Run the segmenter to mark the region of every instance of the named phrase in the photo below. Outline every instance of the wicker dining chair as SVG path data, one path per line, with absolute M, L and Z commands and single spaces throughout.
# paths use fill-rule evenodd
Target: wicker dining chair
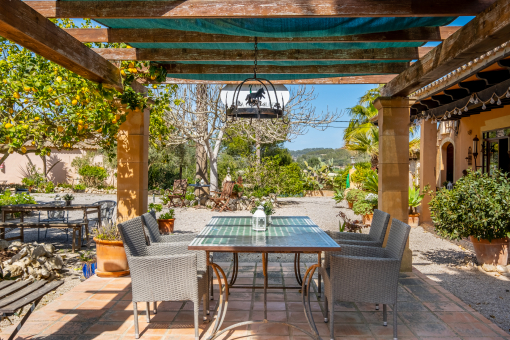
M 354 245 L 365 246 L 382 247 L 391 215 L 375 208 L 369 234 L 330 231 L 325 231 L 334 241 L 340 245 Z M 325 252 L 324 267 L 329 268 L 329 261 L 330 255 L 335 254 L 332 252 Z
M 385 248 L 350 245 L 342 245 L 341 255 L 330 255 L 330 268 L 320 267 L 318 272 L 324 277 L 325 297 L 325 322 L 328 322 L 328 311 L 329 309 L 330 338 L 334 340 L 334 305 L 335 301 L 350 302 L 375 303 L 383 304 L 383 325 L 387 327 L 387 304 L 392 305 L 393 317 L 393 338 L 397 340 L 397 301 L 399 273 L 403 254 L 408 238 L 411 227 L 397 219 L 393 219 L 387 243 Z M 311 321 L 313 324 L 313 316 L 309 312 Z
M 152 211 L 142 215 L 142 220 L 144 225 L 145 233 L 149 242 L 147 244 L 154 245 L 163 243 L 178 242 L 187 242 L 189 243 L 197 237 L 198 233 L 177 234 L 163 235 L 160 234 L 157 220 L 154 211 Z M 214 297 L 213 292 L 213 279 L 212 275 L 213 273 L 211 269 L 207 266 L 208 276 L 208 288 L 209 286 L 208 296 L 209 294 L 212 301 Z M 158 304 L 154 303 L 154 313 L 157 313 L 157 305 Z M 211 253 L 210 258 L 212 262 L 213 256 Z
M 169 244 L 161 244 L 147 247 L 141 217 L 137 217 L 117 225 L 124 244 L 131 275 L 132 295 L 135 329 L 135 338 L 139 339 L 137 302 L 146 302 L 146 321 L 150 323 L 150 311 L 149 303 L 156 301 L 180 301 L 189 300 L 194 303 L 194 318 L 195 340 L 199 340 L 199 309 L 200 299 L 203 299 L 204 321 L 207 320 L 206 312 L 208 308 L 206 262 L 202 252 L 188 250 L 188 242 L 177 242 Z

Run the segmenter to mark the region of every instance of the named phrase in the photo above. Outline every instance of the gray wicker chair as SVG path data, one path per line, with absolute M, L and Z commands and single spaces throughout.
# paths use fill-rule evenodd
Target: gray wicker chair
M 202 252 L 187 250 L 188 242 L 177 242 L 170 244 L 164 244 L 152 246 L 147 246 L 143 229 L 141 216 L 119 224 L 118 228 L 123 241 L 130 269 L 132 284 L 132 294 L 135 328 L 135 338 L 139 339 L 137 302 L 146 302 L 146 314 L 147 322 L 150 322 L 150 316 L 149 305 L 150 301 L 178 301 L 191 300 L 194 304 L 194 314 L 195 340 L 199 339 L 198 317 L 200 300 L 202 297 L 204 304 L 204 321 L 207 320 L 206 313 L 208 309 L 206 262 Z
M 334 241 L 341 245 L 354 245 L 365 246 L 382 247 L 388 225 L 389 224 L 390 214 L 377 209 L 375 209 L 374 212 L 369 234 L 343 232 L 327 231 L 326 232 Z M 332 252 L 325 252 L 324 267 L 329 268 L 329 263 L 330 255 L 335 254 Z
M 329 318 L 331 339 L 334 339 L 334 301 L 374 303 L 383 304 L 383 325 L 387 326 L 387 304 L 392 305 L 393 313 L 393 337 L 397 340 L 397 302 L 398 280 L 402 257 L 410 231 L 410 226 L 398 220 L 393 219 L 387 242 L 386 248 L 343 245 L 341 251 L 341 255 L 330 255 L 330 268 L 321 267 L 318 272 L 324 277 L 325 297 L 325 322 L 329 322 L 327 316 L 329 308 Z M 313 318 L 310 313 L 309 318 L 313 324 Z
M 180 234 L 162 235 L 160 234 L 157 220 L 154 211 L 143 214 L 142 217 L 145 233 L 148 239 L 150 245 L 154 245 L 163 243 L 176 242 L 191 242 L 197 237 L 197 233 Z M 208 295 L 209 293 L 212 301 L 214 297 L 213 294 L 213 282 L 212 271 L 209 267 L 207 268 L 208 274 L 208 286 L 209 288 Z M 156 302 L 154 305 L 154 313 L 158 313 L 157 312 Z M 212 253 L 211 256 L 211 261 L 213 260 Z M 207 313 L 209 314 L 209 310 Z

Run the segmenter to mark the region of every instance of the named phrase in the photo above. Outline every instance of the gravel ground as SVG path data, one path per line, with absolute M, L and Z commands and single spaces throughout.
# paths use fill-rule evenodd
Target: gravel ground
M 510 277 L 498 276 L 480 271 L 477 267 L 469 265 L 475 257 L 469 241 L 453 242 L 439 238 L 434 232 L 432 228 L 424 226 L 411 229 L 410 246 L 413 252 L 413 263 L 416 268 L 433 280 L 439 282 L 441 286 L 455 295 L 483 315 L 497 324 L 504 330 L 510 333 Z M 347 203 L 335 204 L 330 197 L 315 197 L 311 198 L 279 198 L 280 207 L 276 209 L 276 216 L 308 216 L 324 230 L 338 230 L 339 218 L 336 216 L 341 209 L 351 218 L 356 217 L 351 210 L 347 209 Z M 175 230 L 180 233 L 199 232 L 211 217 L 221 214 L 206 209 L 184 208 L 176 208 Z M 65 233 L 58 231 L 52 231 L 48 233 L 48 238 L 40 241 L 53 243 L 59 249 L 70 249 L 70 241 L 67 241 Z M 116 195 L 75 194 L 75 203 L 91 203 L 101 200 L 116 200 Z M 70 272 L 66 279 L 66 283 L 47 299 L 46 303 L 66 292 L 80 282 L 75 273 Z M 293 262 L 293 255 L 275 254 L 270 256 L 270 261 Z M 54 194 L 34 194 L 37 201 L 45 202 L 53 200 Z M 255 261 L 260 259 L 260 255 L 252 254 L 247 254 L 240 256 L 240 261 Z M 245 216 L 250 214 L 246 210 L 237 212 L 222 212 L 221 216 Z M 36 240 L 38 235 L 34 229 L 25 233 L 27 242 Z M 216 253 L 215 261 L 227 261 L 231 259 L 231 255 L 227 253 L 221 254 Z M 316 261 L 315 255 L 302 256 L 302 262 L 311 263 Z M 83 216 L 79 212 L 70 213 L 70 219 L 79 219 Z M 18 232 L 11 232 L 9 236 L 16 234 Z M 153 197 L 149 197 L 149 202 L 153 201 Z M 155 202 L 160 202 L 158 197 Z M 368 232 L 367 228 L 362 232 Z

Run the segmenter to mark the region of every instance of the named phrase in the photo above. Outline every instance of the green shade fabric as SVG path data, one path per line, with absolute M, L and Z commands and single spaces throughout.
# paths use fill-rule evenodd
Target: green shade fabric
M 223 19 L 100 19 L 96 21 L 107 27 L 114 28 L 149 29 L 149 28 L 166 29 L 238 36 L 283 38 L 343 36 L 401 30 L 408 28 L 449 25 L 456 17 L 412 17 L 342 18 L 291 18 L 245 18 Z M 258 48 L 264 50 L 282 51 L 292 49 L 308 50 L 313 49 L 325 50 L 352 49 L 373 49 L 407 47 L 417 47 L 423 45 L 423 42 L 331 43 L 260 43 Z M 132 47 L 141 48 L 231 50 L 236 49 L 251 50 L 255 47 L 249 43 L 131 43 Z M 260 65 L 297 66 L 312 65 L 358 64 L 380 62 L 399 62 L 403 60 L 393 61 L 318 61 L 269 61 L 259 62 Z M 185 79 L 239 81 L 246 78 L 246 74 L 170 74 L 167 76 Z M 350 76 L 354 75 L 330 74 L 259 74 L 270 80 L 289 79 L 287 80 Z M 186 64 L 251 65 L 253 62 L 224 60 L 211 62 L 178 62 Z
M 358 60 L 354 61 L 350 60 L 339 60 L 333 61 L 329 60 L 323 61 L 325 60 L 303 61 L 300 60 L 296 61 L 258 61 L 258 65 L 279 66 L 294 66 L 317 65 L 337 65 L 360 64 L 386 63 L 409 62 L 406 60 L 370 60 L 366 61 Z M 158 61 L 158 63 L 163 64 L 205 64 L 209 65 L 213 64 L 218 65 L 248 65 L 253 66 L 255 62 L 251 61 Z

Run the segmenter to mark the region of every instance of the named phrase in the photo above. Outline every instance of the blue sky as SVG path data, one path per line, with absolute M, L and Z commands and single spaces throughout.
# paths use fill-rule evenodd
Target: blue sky
M 349 120 L 346 109 L 355 105 L 360 97 L 368 90 L 377 85 L 365 84 L 362 85 L 319 85 L 315 86 L 315 92 L 318 96 L 313 102 L 316 108 L 317 113 L 329 110 L 338 110 L 344 112 L 343 116 L 339 120 Z M 343 142 L 342 137 L 344 129 L 341 127 L 346 127 L 349 123 L 334 123 L 335 128 L 330 128 L 324 131 L 318 131 L 310 128 L 306 134 L 299 136 L 291 142 L 284 143 L 289 150 L 299 150 L 307 148 L 338 148 L 343 147 Z M 462 26 L 475 17 L 460 17 L 453 22 L 450 26 Z M 424 46 L 435 46 L 439 44 L 437 41 L 433 43 L 428 43 Z

